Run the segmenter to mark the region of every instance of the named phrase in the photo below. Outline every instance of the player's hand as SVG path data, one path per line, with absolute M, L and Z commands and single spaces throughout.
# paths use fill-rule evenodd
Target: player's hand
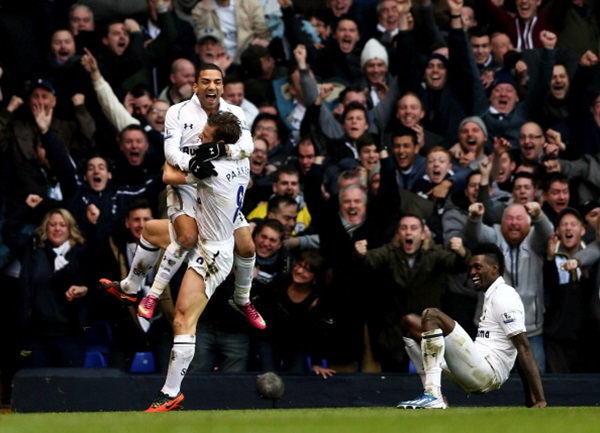
M 220 142 L 208 143 L 202 143 L 198 148 L 192 159 L 194 159 L 200 162 L 206 162 L 214 160 L 212 159 L 217 159 L 227 155 L 227 148 L 223 142 L 219 141 Z
M 202 162 L 195 157 L 190 160 L 189 167 L 190 171 L 196 178 L 200 179 L 204 179 L 211 176 L 217 176 L 218 174 L 213 165 L 210 161 L 206 162 Z

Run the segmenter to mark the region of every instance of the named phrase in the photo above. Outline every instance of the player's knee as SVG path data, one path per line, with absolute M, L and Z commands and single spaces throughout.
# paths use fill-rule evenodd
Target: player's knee
M 195 236 L 190 235 L 192 234 L 186 233 L 180 233 L 182 234 L 178 234 L 177 239 L 178 244 L 183 248 L 187 250 L 189 250 L 193 248 L 197 240 L 197 235 Z
M 255 254 L 255 247 L 253 242 L 241 242 L 235 244 L 235 248 L 236 254 L 242 257 L 246 258 L 250 258 L 254 256 Z
M 410 337 L 414 334 L 415 330 L 421 330 L 421 317 L 415 314 L 409 314 L 404 316 L 403 316 L 400 322 L 400 330 L 402 335 L 406 337 Z
M 441 317 L 440 316 L 440 312 L 442 312 L 438 309 L 433 307 L 429 307 L 424 310 L 421 315 L 422 319 L 429 320 L 437 318 Z

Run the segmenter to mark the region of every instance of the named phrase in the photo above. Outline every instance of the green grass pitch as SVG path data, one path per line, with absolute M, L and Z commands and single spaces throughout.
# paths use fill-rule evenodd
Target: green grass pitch
M 247 432 L 266 433 L 338 433 L 463 433 L 468 432 L 489 433 L 579 433 L 596 432 L 600 430 L 600 407 L 553 407 L 541 410 L 511 407 L 493 408 L 451 408 L 447 410 L 401 410 L 393 408 L 294 409 L 199 411 L 181 411 L 168 413 L 148 414 L 140 412 L 58 413 L 18 414 L 9 413 L 0 415 L 0 433 L 111 433 L 115 432 L 140 433 L 243 433 Z

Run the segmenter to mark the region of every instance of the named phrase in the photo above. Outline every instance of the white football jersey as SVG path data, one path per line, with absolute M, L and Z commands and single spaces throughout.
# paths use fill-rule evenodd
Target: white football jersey
M 478 329 L 475 343 L 479 350 L 488 360 L 496 371 L 497 376 L 503 382 L 507 379 L 517 357 L 517 351 L 510 338 L 520 333 L 525 333 L 524 307 L 520 297 L 514 288 L 504 282 L 503 278 L 499 277 L 488 289 L 484 294 L 483 310 Z
M 166 162 L 186 172 L 189 172 L 189 162 L 201 142 L 199 136 L 205 126 L 208 115 L 201 106 L 198 97 L 195 93 L 191 99 L 174 105 L 168 109 L 165 120 L 164 147 Z M 229 159 L 241 159 L 249 157 L 253 151 L 253 143 L 249 127 L 243 110 L 239 107 L 229 104 L 221 98 L 219 105 L 219 110 L 233 113 L 240 121 L 242 132 L 240 139 L 235 143 L 229 143 Z
M 199 233 L 199 241 L 223 241 L 232 237 L 236 223 L 245 218 L 241 211 L 245 193 L 250 177 L 250 168 L 248 158 L 240 160 L 219 159 L 212 162 L 218 175 L 205 178 L 197 183 L 198 204 L 196 212 L 196 217 Z

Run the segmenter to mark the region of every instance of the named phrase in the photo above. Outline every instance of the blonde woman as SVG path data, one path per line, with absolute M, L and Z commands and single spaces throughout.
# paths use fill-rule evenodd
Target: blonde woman
M 93 280 L 92 266 L 88 256 L 85 241 L 78 228 L 74 218 L 68 210 L 59 208 L 48 211 L 43 218 L 41 223 L 30 236 L 19 229 L 20 219 L 15 218 L 7 223 L 3 235 L 13 254 L 19 259 L 21 266 L 19 281 L 19 296 L 17 301 L 20 361 L 22 367 L 80 367 L 84 365 L 85 351 L 84 328 L 86 324 L 88 288 Z

